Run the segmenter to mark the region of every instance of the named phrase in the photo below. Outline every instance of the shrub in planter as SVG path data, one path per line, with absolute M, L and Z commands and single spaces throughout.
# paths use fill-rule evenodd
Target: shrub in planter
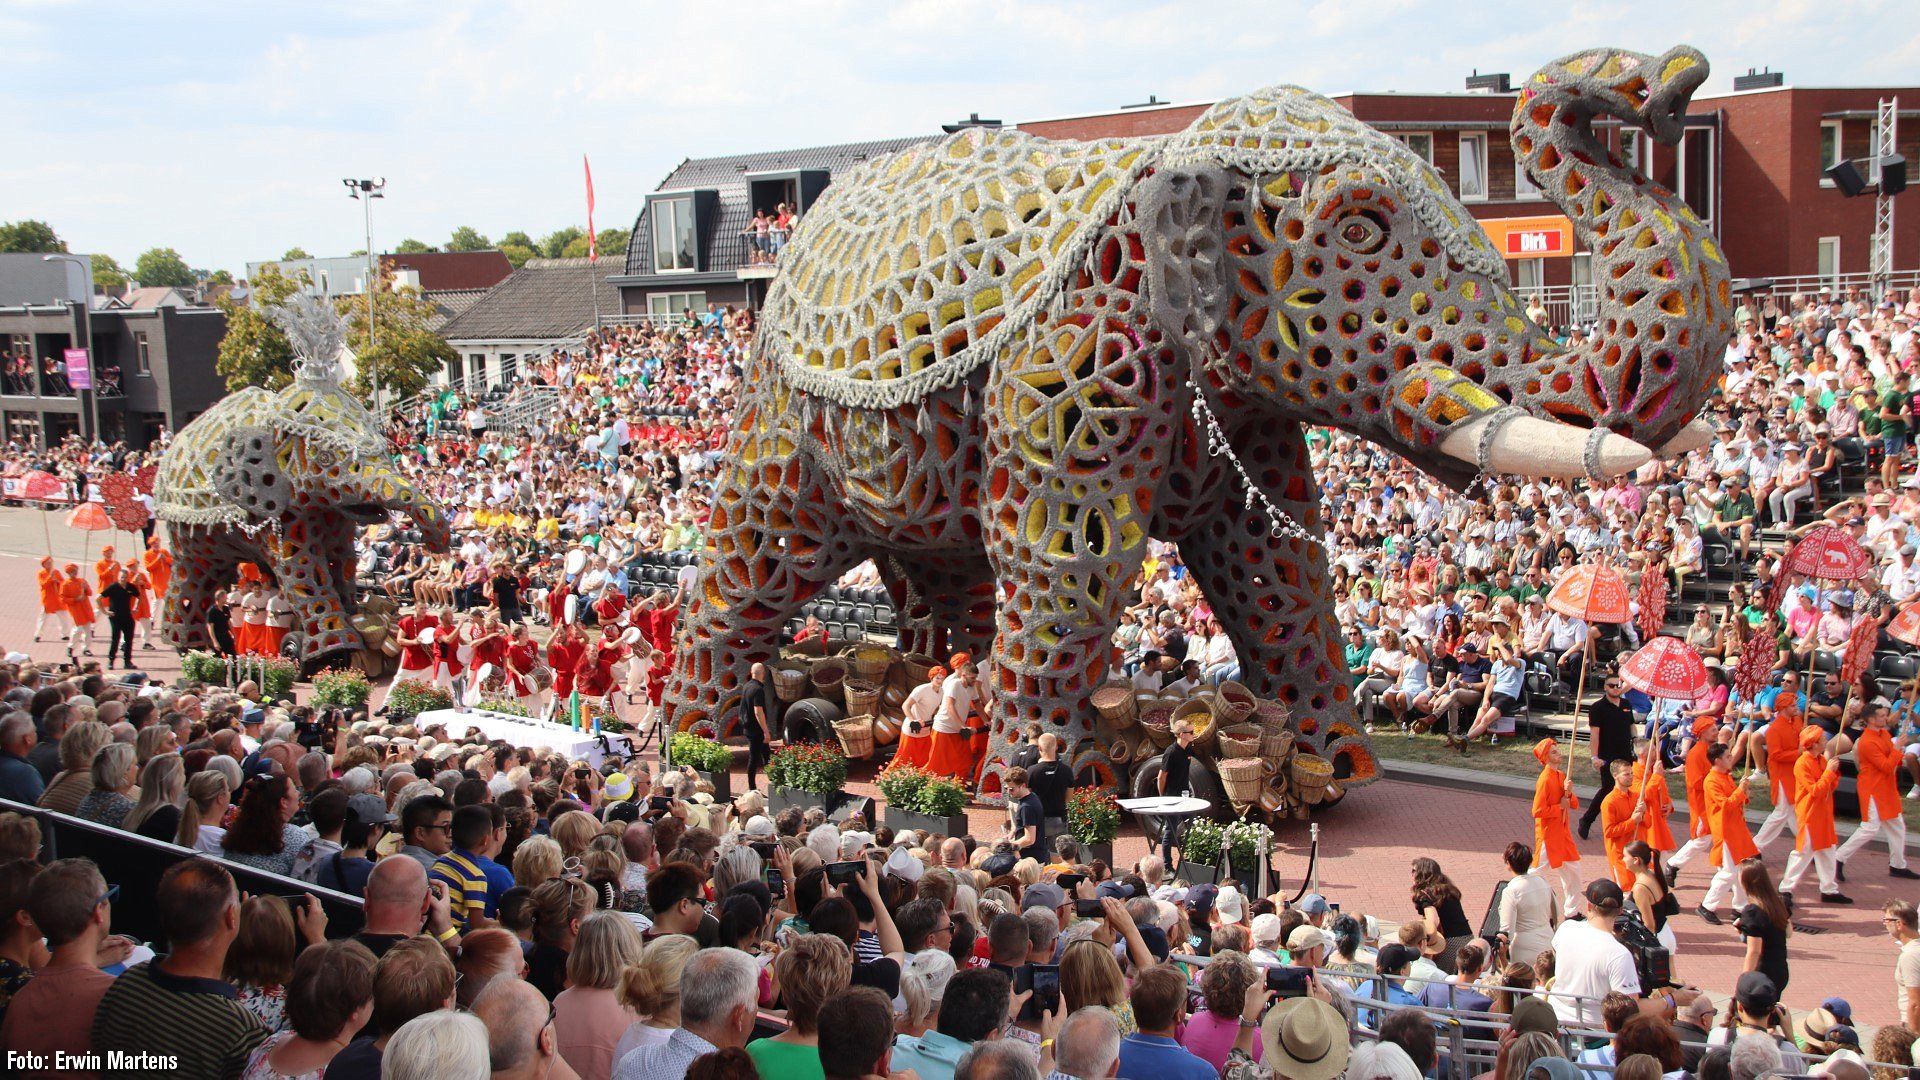
M 847 762 L 839 747 L 828 747 L 823 744 L 795 744 L 783 748 L 772 755 L 766 770 L 768 782 L 772 787 L 792 789 L 811 793 L 822 798 L 841 790 L 847 777 Z
M 688 732 L 679 732 L 672 736 L 670 742 L 670 758 L 675 765 L 690 767 L 699 773 L 725 773 L 730 770 L 732 762 L 732 752 L 726 745 Z
M 481 710 L 522 717 L 531 717 L 533 713 L 517 700 L 509 698 L 492 698 L 482 700 L 477 707 Z
M 1266 824 L 1247 821 L 1241 821 L 1227 825 L 1223 833 L 1222 845 L 1226 850 L 1226 865 L 1236 872 L 1250 875 L 1257 873 L 1261 858 L 1271 848 L 1272 830 Z
M 910 771 L 920 775 L 906 777 L 895 783 L 901 798 L 889 797 L 885 813 L 885 822 L 897 829 L 917 829 L 946 836 L 963 836 L 968 834 L 968 824 L 964 809 L 968 796 L 965 787 L 955 781 L 916 769 Z
M 385 703 L 390 718 L 396 723 L 406 724 L 421 713 L 451 707 L 452 703 L 451 694 L 430 683 L 415 679 L 405 679 L 395 683 Z
M 356 669 L 336 670 L 321 672 L 313 680 L 312 704 L 316 707 L 342 708 L 351 710 L 365 708 L 370 696 L 370 687 L 364 675 Z
M 1190 883 L 1210 883 L 1218 878 L 1223 855 L 1225 836 L 1221 825 L 1204 818 L 1199 818 L 1190 822 L 1178 850 L 1181 858 L 1177 876 Z
M 1069 834 L 1076 841 L 1089 847 L 1112 845 L 1118 831 L 1120 808 L 1113 794 L 1106 789 L 1092 786 L 1070 788 L 1066 803 L 1066 815 Z
M 920 789 L 914 808 L 916 812 L 929 817 L 941 817 L 948 818 L 963 814 L 967 799 L 967 791 L 959 782 L 943 777 L 933 777 Z
M 279 658 L 263 659 L 249 671 L 243 667 L 243 677 L 258 678 L 264 700 L 268 702 L 291 698 L 293 685 L 300 672 L 299 665 L 292 661 Z
M 934 777 L 925 770 L 911 765 L 895 765 L 890 767 L 878 777 L 876 783 L 887 805 L 911 810 L 917 805 L 921 792 Z
M 203 650 L 191 650 L 184 655 L 182 662 L 182 673 L 184 678 L 211 686 L 225 685 L 227 678 L 227 668 L 225 659 L 213 653 Z

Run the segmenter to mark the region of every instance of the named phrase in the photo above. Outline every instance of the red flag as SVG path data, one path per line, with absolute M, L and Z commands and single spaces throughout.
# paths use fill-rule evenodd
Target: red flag
M 1668 604 L 1667 564 L 1664 559 L 1654 558 L 1643 568 L 1638 595 L 1639 611 L 1636 623 L 1644 640 L 1657 636 L 1664 625 Z
M 1863 612 L 1859 617 L 1849 636 L 1844 654 L 1841 673 L 1843 682 L 1849 685 L 1856 684 L 1873 659 L 1879 633 L 1879 620 L 1868 613 Z
M 594 218 L 595 199 L 590 164 L 587 156 L 583 153 L 583 167 L 585 175 L 587 214 L 587 229 L 589 240 L 589 255 L 590 263 L 597 263 L 597 238 L 594 227 Z

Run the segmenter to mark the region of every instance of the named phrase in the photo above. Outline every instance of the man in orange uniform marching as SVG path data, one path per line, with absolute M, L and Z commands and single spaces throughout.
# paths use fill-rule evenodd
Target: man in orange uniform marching
M 1668 860 L 1666 874 L 1669 889 L 1676 884 L 1681 867 L 1700 854 L 1709 852 L 1712 845 L 1712 832 L 1708 822 L 1704 787 L 1707 774 L 1711 771 L 1708 754 L 1712 746 L 1717 744 L 1717 722 L 1711 715 L 1696 718 L 1691 729 L 1693 742 L 1684 759 L 1684 786 L 1688 806 L 1689 838 Z
M 1549 872 L 1558 880 L 1567 912 L 1572 915 L 1581 899 L 1581 883 L 1577 864 L 1581 858 L 1569 824 L 1571 812 L 1580 809 L 1577 799 L 1562 768 L 1563 757 L 1555 738 L 1544 738 L 1533 749 L 1533 756 L 1542 764 L 1542 771 L 1537 781 L 1532 810 L 1536 825 L 1536 867 L 1544 867 L 1543 876 Z
M 160 544 L 156 536 L 148 540 L 146 549 L 141 556 L 154 597 L 158 600 L 164 600 L 170 580 L 172 557 Z
M 96 589 L 103 588 L 112 580 L 117 580 L 120 572 L 120 565 L 115 557 L 115 548 L 109 545 L 102 548 L 101 558 L 96 562 L 94 568 Z
M 1609 763 L 1614 785 L 1603 800 L 1600 818 L 1606 856 L 1613 880 L 1625 891 L 1632 888 L 1634 876 L 1624 863 L 1624 848 L 1637 838 L 1646 812 L 1633 779 L 1633 763 L 1625 760 L 1616 760 Z
M 1858 739 L 1855 752 L 1858 769 L 1858 790 L 1862 808 L 1861 823 L 1837 852 L 1837 878 L 1845 881 L 1845 862 L 1884 829 L 1890 853 L 1890 877 L 1920 879 L 1920 874 L 1908 868 L 1905 850 L 1906 831 L 1897 779 L 1903 751 L 1908 741 L 1906 736 L 1894 741 L 1889 730 L 1892 710 L 1884 703 L 1871 706 L 1867 715 L 1867 728 Z
M 1817 726 L 1805 726 L 1800 737 L 1803 751 L 1795 765 L 1796 814 L 1798 822 L 1795 849 L 1790 853 L 1780 884 L 1781 893 L 1789 898 L 1811 864 L 1817 871 L 1821 903 L 1852 904 L 1852 899 L 1840 893 L 1837 885 L 1835 848 L 1838 842 L 1834 821 L 1833 797 L 1840 778 L 1838 754 L 1842 747 L 1838 742 L 1830 750 L 1825 731 Z
M 1783 693 L 1778 700 L 1779 705 L 1766 730 L 1767 775 L 1773 807 L 1754 837 L 1755 846 L 1763 849 L 1784 832 L 1797 833 L 1795 809 L 1797 787 L 1795 766 L 1801 754 L 1801 736 L 1806 724 L 1791 695 Z
M 1674 851 L 1676 846 L 1669 822 L 1673 804 L 1658 752 L 1643 741 L 1637 745 L 1632 775 L 1633 787 L 1639 792 L 1645 809 L 1635 838 L 1647 843 L 1655 852 L 1665 855 Z M 1650 762 L 1652 771 L 1650 779 L 1647 772 Z
M 1717 925 L 1723 922 L 1717 912 L 1720 903 L 1731 892 L 1733 908 L 1745 907 L 1747 897 L 1738 875 L 1739 863 L 1759 853 L 1744 816 L 1749 797 L 1746 786 L 1731 774 L 1732 756 L 1727 747 L 1716 744 L 1708 750 L 1708 760 L 1712 766 L 1703 785 L 1707 816 L 1713 838 L 1709 858 L 1716 871 L 1701 905 L 1696 911 L 1705 921 Z
M 61 598 L 74 628 L 71 636 L 70 655 L 74 646 L 83 647 L 85 656 L 91 656 L 92 627 L 95 620 L 93 608 L 93 590 L 80 575 L 79 564 L 69 563 L 65 567 L 66 576 L 61 583 Z
M 50 619 L 55 627 L 61 631 L 61 640 L 66 640 L 70 635 L 72 626 L 62 594 L 63 579 L 51 556 L 40 559 L 41 567 L 37 575 L 40 599 L 41 613 L 36 623 L 33 641 L 39 642 Z

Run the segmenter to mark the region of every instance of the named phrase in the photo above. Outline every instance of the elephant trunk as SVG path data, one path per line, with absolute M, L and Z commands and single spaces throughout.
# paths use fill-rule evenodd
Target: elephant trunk
M 422 533 L 423 543 L 430 552 L 443 553 L 450 550 L 451 537 L 449 524 L 443 511 L 416 488 L 395 476 L 386 463 L 355 463 L 351 470 L 330 481 L 340 490 L 336 502 L 346 505 L 376 506 L 407 514 Z
M 1572 426 L 1608 430 L 1671 456 L 1700 439 L 1689 426 L 1720 374 L 1720 354 L 1731 333 L 1732 302 L 1729 270 L 1711 230 L 1673 193 L 1633 171 L 1596 136 L 1592 121 L 1602 113 L 1648 131 L 1664 143 L 1679 141 L 1690 96 L 1707 77 L 1708 63 L 1698 51 L 1682 46 L 1656 57 L 1605 48 L 1563 58 L 1534 74 L 1520 93 L 1509 129 L 1514 150 L 1545 195 L 1570 217 L 1582 248 L 1593 253 L 1593 282 L 1601 294 L 1597 332 L 1578 347 L 1513 369 L 1513 396 Z

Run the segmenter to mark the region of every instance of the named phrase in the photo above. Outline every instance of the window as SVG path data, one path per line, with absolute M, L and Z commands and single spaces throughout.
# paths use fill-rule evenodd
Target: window
M 1484 201 L 1487 197 L 1487 138 L 1485 132 L 1464 133 L 1459 136 L 1460 158 L 1458 181 L 1458 191 L 1461 198 L 1467 201 Z
M 1817 273 L 1820 278 L 1836 281 L 1840 273 L 1840 237 L 1821 237 L 1817 242 Z
M 143 376 L 151 374 L 150 352 L 148 334 L 144 331 L 136 331 L 134 335 L 135 340 L 136 356 L 135 373 Z
M 1434 159 L 1433 138 L 1431 132 L 1407 132 L 1394 136 L 1408 147 L 1419 157 L 1431 165 Z
M 1692 128 L 1685 131 L 1679 153 L 1679 195 L 1688 206 L 1703 222 L 1711 223 L 1714 217 L 1715 191 L 1715 179 L 1714 130 L 1709 128 Z
M 1513 260 L 1513 279 L 1515 291 L 1530 298 L 1539 293 L 1545 286 L 1545 261 L 1542 257 Z
M 1827 171 L 1842 161 L 1842 124 L 1839 120 L 1822 121 L 1820 140 L 1820 187 L 1834 187 L 1834 181 L 1826 175 Z
M 655 270 L 659 272 L 696 270 L 696 243 L 693 198 L 655 199 L 651 204 Z
M 1597 316 L 1597 297 L 1593 282 L 1592 252 L 1575 252 L 1570 261 L 1571 277 L 1572 317 L 1575 322 L 1590 322 Z
M 1631 170 L 1644 176 L 1648 174 L 1650 148 L 1645 132 L 1635 129 L 1621 128 L 1620 133 L 1621 157 L 1624 164 Z
M 705 312 L 707 305 L 705 292 L 680 292 L 678 293 L 656 293 L 648 296 L 648 315 L 656 317 L 666 317 L 679 316 L 689 309 L 697 314 Z
M 1542 193 L 1527 170 L 1525 160 L 1517 154 L 1514 159 L 1515 185 L 1515 200 L 1536 200 L 1542 198 Z

